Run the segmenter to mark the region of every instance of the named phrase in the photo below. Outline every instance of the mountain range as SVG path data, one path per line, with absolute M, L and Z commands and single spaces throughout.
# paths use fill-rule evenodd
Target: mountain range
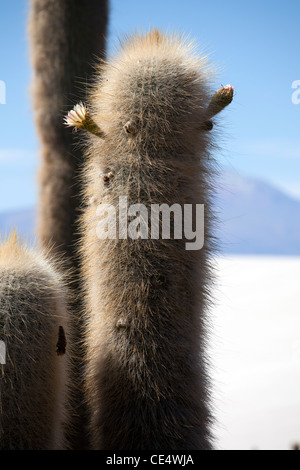
M 300 201 L 291 197 L 264 181 L 243 176 L 236 173 L 227 171 L 220 178 L 216 194 L 215 204 L 218 209 L 219 222 L 217 236 L 221 243 L 221 252 L 235 254 L 300 255 Z

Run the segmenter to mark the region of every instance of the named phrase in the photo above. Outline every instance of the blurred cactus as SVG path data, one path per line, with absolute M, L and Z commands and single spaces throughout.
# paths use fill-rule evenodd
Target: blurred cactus
M 40 188 L 40 206 L 38 224 L 39 239 L 47 246 L 51 243 L 54 250 L 64 255 L 71 266 L 78 265 L 74 253 L 76 249 L 78 208 L 80 207 L 81 182 L 78 173 L 83 161 L 81 149 L 74 145 L 74 134 L 62 125 L 62 119 L 67 109 L 78 101 L 85 99 L 86 89 L 91 79 L 92 69 L 96 56 L 104 57 L 106 31 L 108 12 L 108 0 L 32 0 L 29 21 L 29 32 L 33 73 L 32 93 L 37 131 L 41 142 L 41 151 L 42 157 L 39 182 Z
M 82 190 L 79 172 L 83 163 L 82 150 L 75 144 L 74 133 L 63 126 L 63 117 L 67 109 L 78 101 L 85 99 L 86 90 L 91 78 L 93 64 L 96 56 L 104 57 L 105 42 L 108 14 L 108 0 L 32 0 L 29 21 L 29 32 L 33 73 L 32 93 L 37 131 L 41 144 L 41 163 L 39 171 L 39 187 L 38 236 L 42 246 L 52 246 L 52 252 L 58 253 L 64 257 L 65 265 L 72 268 L 74 273 L 73 288 L 77 293 L 79 284 L 77 272 L 78 265 L 76 250 L 79 243 L 77 221 L 82 204 L 81 195 Z M 79 385 L 73 398 L 74 418 L 72 425 L 73 433 L 71 440 L 74 447 L 83 447 L 87 435 L 84 429 L 84 415 L 82 389 Z M 80 333 L 81 327 L 79 299 L 72 307 L 77 309 L 78 314 L 74 328 L 74 336 L 77 341 L 78 360 L 74 366 L 74 376 L 79 376 L 82 372 L 83 366 L 82 361 L 83 353 Z

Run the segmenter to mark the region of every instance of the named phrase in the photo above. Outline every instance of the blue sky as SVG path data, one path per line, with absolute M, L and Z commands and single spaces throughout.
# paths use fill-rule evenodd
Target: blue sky
M 300 0 L 270 0 L 245 2 L 236 0 L 205 2 L 198 0 L 187 0 L 183 2 L 176 0 L 112 0 L 108 37 L 109 51 L 119 35 L 141 28 L 146 29 L 150 26 L 158 26 L 172 31 L 179 30 L 196 39 L 200 52 L 202 48 L 210 53 L 212 62 L 218 66 L 219 72 L 216 78 L 216 87 L 230 83 L 235 86 L 236 93 L 234 101 L 222 116 L 222 136 L 220 142 L 222 149 L 218 156 L 221 165 L 231 168 L 238 173 L 253 176 L 267 181 L 300 199 L 300 104 L 292 103 L 292 83 L 300 78 L 299 46 L 300 42 Z M 3 81 L 6 87 L 6 104 L 0 104 L 0 212 L 33 206 L 37 199 L 36 174 L 38 167 L 38 143 L 32 115 L 29 90 L 31 76 L 26 28 L 28 4 L 27 0 L 2 0 L 0 10 L 0 86 Z

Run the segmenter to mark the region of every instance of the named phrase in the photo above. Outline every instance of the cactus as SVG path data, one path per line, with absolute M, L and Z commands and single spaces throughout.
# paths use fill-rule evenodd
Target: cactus
M 210 151 L 213 146 L 212 124 L 210 120 L 232 100 L 233 88 L 228 86 L 211 96 L 212 71 L 206 59 L 195 54 L 192 46 L 179 36 L 154 30 L 127 38 L 111 62 L 100 64 L 87 106 L 79 105 L 66 116 L 66 124 L 90 131 L 87 138 L 87 163 L 84 170 L 86 206 L 82 219 L 82 270 L 85 292 L 87 366 L 85 390 L 90 412 L 90 431 L 93 449 L 120 450 L 144 449 L 169 450 L 211 449 L 213 445 L 210 393 L 206 354 L 207 322 L 213 273 L 211 260 L 215 247 L 212 231 L 213 212 L 211 198 L 213 188 L 214 160 Z M 150 210 L 151 204 L 204 204 L 204 247 L 200 250 L 186 250 L 187 237 L 166 239 L 130 238 L 122 230 L 120 196 L 127 196 L 128 206 L 138 203 Z M 119 223 L 116 237 L 97 237 L 98 220 L 97 206 L 101 203 L 109 204 L 115 208 Z
M 52 450 L 65 448 L 66 404 L 68 393 L 69 342 L 70 338 L 69 323 L 67 308 L 67 291 L 62 278 L 58 273 L 57 262 L 48 259 L 46 255 L 21 243 L 14 231 L 0 246 L 0 339 L 6 350 L 6 361 L 2 358 L 0 386 L 0 450 Z
M 82 163 L 82 151 L 74 145 L 74 134 L 62 126 L 62 117 L 70 105 L 81 99 L 85 99 L 86 84 L 90 79 L 95 56 L 104 57 L 105 38 L 108 12 L 108 0 L 101 0 L 32 0 L 29 21 L 29 32 L 33 73 L 32 93 L 36 124 L 42 147 L 42 158 L 39 183 L 40 187 L 40 202 L 38 228 L 39 237 L 43 245 L 48 246 L 50 242 L 54 250 L 63 253 L 72 266 L 78 264 L 74 256 L 76 239 L 76 221 L 80 204 L 80 180 L 77 173 Z
M 73 288 L 76 293 L 78 289 L 78 262 L 76 254 L 76 246 L 79 242 L 77 220 L 82 202 L 81 194 L 82 190 L 79 172 L 83 163 L 82 151 L 75 143 L 74 134 L 63 126 L 63 117 L 67 109 L 78 101 L 85 99 L 86 85 L 91 78 L 95 56 L 104 57 L 105 39 L 108 16 L 108 0 L 32 0 L 29 19 L 29 33 L 33 73 L 32 92 L 36 127 L 41 144 L 41 162 L 39 170 L 39 200 L 37 233 L 42 246 L 48 247 L 51 243 L 51 251 L 64 256 L 66 266 L 73 269 L 74 277 Z M 82 406 L 82 387 L 78 387 L 72 406 L 75 411 L 72 418 L 72 447 L 83 447 L 86 436 L 83 423 L 85 411 Z M 78 313 L 77 321 L 73 326 L 74 336 L 77 340 L 78 362 L 74 364 L 74 377 L 81 373 L 83 368 L 82 359 L 84 353 L 79 351 L 82 346 L 80 334 L 81 324 Z M 71 308 L 80 311 L 79 299 Z

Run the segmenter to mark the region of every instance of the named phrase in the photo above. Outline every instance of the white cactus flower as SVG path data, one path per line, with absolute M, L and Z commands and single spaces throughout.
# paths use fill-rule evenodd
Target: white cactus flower
M 75 105 L 73 109 L 68 112 L 64 119 L 65 124 L 69 127 L 75 127 L 84 128 L 85 126 L 85 121 L 87 120 L 88 114 L 87 109 L 83 103 L 79 103 Z
M 105 134 L 101 130 L 90 115 L 86 106 L 81 102 L 76 104 L 73 109 L 69 111 L 67 115 L 65 116 L 64 121 L 65 125 L 69 127 L 80 128 L 85 130 L 101 138 L 105 138 Z

